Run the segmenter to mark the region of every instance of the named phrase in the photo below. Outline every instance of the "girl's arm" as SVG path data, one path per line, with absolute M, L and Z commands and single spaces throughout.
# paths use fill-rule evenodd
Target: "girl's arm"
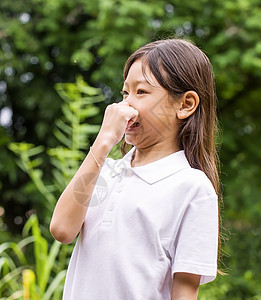
M 50 231 L 55 239 L 65 244 L 71 244 L 79 232 L 82 226 L 93 190 L 100 172 L 100 170 L 90 152 L 89 152 L 75 175 L 61 195 L 55 207 L 50 225 Z M 103 139 L 96 139 L 92 147 L 92 151 L 100 165 L 100 169 L 110 150 L 110 142 Z
M 171 299 L 174 300 L 196 300 L 197 298 L 200 280 L 200 275 L 198 275 L 187 273 L 186 273 L 179 272 L 174 274 L 172 291 L 172 295 Z
M 50 231 L 54 238 L 59 241 L 66 244 L 72 243 L 82 227 L 84 220 L 92 194 L 102 166 L 107 156 L 115 144 L 117 144 L 122 138 L 127 127 L 131 126 L 135 121 L 138 115 L 138 111 L 128 105 L 127 101 L 123 101 L 119 103 L 110 105 L 106 109 L 102 125 L 99 133 L 92 147 L 92 154 L 89 152 L 77 172 L 60 197 L 55 207 L 50 225 Z M 97 161 L 100 165 L 98 167 Z

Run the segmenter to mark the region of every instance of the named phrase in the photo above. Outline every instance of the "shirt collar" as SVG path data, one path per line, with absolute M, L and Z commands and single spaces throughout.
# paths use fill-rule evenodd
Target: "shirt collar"
M 116 160 L 113 168 L 112 177 L 113 177 L 122 172 L 123 169 L 129 169 L 133 171 L 138 176 L 145 181 L 150 184 L 152 184 L 169 176 L 185 168 L 191 168 L 186 158 L 185 154 L 183 150 L 173 153 L 156 161 L 147 164 L 142 166 L 134 167 L 131 166 L 131 162 L 132 156 L 135 150 L 134 146 L 122 159 Z

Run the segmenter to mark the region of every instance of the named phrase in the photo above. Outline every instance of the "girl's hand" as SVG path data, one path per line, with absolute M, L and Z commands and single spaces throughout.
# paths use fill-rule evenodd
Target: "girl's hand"
M 99 134 L 100 138 L 105 138 L 108 143 L 111 143 L 111 147 L 112 147 L 121 141 L 126 129 L 130 127 L 136 120 L 138 116 L 138 111 L 129 105 L 127 101 L 123 101 L 121 102 L 112 104 L 107 106 L 101 128 Z

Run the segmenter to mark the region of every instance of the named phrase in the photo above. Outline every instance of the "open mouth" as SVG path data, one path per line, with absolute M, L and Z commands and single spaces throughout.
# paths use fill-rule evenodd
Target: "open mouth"
M 141 124 L 138 122 L 133 123 L 130 127 L 130 128 L 134 128 L 139 126 Z

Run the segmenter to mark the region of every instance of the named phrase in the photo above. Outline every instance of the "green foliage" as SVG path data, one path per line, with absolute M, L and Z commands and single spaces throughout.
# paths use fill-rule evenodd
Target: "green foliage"
M 13 152 L 20 156 L 20 159 L 16 162 L 21 168 L 24 172 L 28 173 L 31 179 L 35 184 L 40 193 L 46 198 L 47 202 L 47 207 L 51 204 L 55 203 L 55 198 L 51 190 L 48 186 L 44 184 L 43 179 L 43 174 L 42 170 L 38 168 L 42 163 L 44 161 L 39 157 L 34 159 L 33 157 L 43 152 L 45 147 L 41 146 L 34 146 L 33 144 L 29 144 L 24 142 L 20 143 L 12 143 L 8 146 Z
M 66 260 L 64 260 L 64 251 L 67 252 L 67 246 L 55 241 L 51 245 L 48 250 L 48 241 L 42 236 L 36 215 L 32 215 L 28 220 L 23 229 L 23 238 L 19 243 L 7 242 L 0 245 L 0 252 L 1 256 L 0 261 L 0 272 L 1 276 L 0 283 L 0 293 L 1 299 L 27 299 L 36 300 L 61 299 L 62 292 L 62 288 L 66 272 Z M 30 244 L 33 244 L 33 253 L 34 261 L 31 260 L 32 256 L 30 252 Z M 32 234 L 28 235 L 31 230 Z
M 99 109 L 93 104 L 105 100 L 99 89 L 91 87 L 85 82 L 81 76 L 77 76 L 76 83 L 60 83 L 55 86 L 58 93 L 64 101 L 62 109 L 64 115 L 55 122 L 56 127 L 54 128 L 53 133 L 59 141 L 60 145 L 54 148 L 45 149 L 45 146 L 36 146 L 32 144 L 24 142 L 18 143 L 10 143 L 9 147 L 13 152 L 19 156 L 18 164 L 21 169 L 29 175 L 32 181 L 45 200 L 45 207 L 48 212 L 49 218 L 53 210 L 59 194 L 61 193 L 72 178 L 84 157 L 89 144 L 89 136 L 98 132 L 100 126 L 92 124 L 86 123 L 87 120 L 94 117 L 99 113 Z M 43 159 L 38 155 L 44 152 L 48 154 L 48 159 L 53 166 L 52 171 L 52 184 L 47 183 L 42 169 Z

